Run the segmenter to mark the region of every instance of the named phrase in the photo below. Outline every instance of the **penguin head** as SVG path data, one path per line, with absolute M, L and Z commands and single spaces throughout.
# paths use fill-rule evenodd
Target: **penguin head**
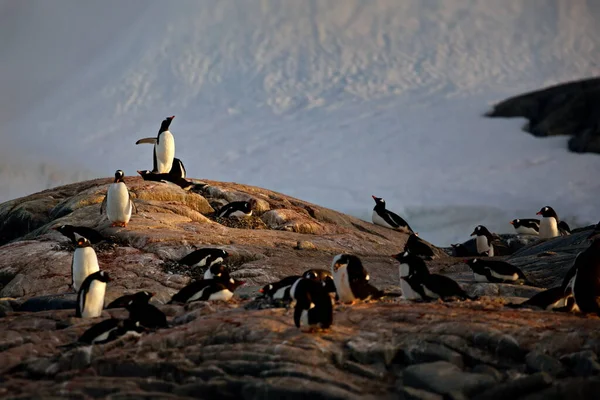
M 476 258 L 472 258 L 474 259 L 464 259 L 463 262 L 467 264 L 470 267 L 472 267 L 477 264 L 479 260 Z
M 162 121 L 160 129 L 159 134 L 168 130 L 171 123 L 175 116 L 173 115 L 174 116 L 167 117 Z
M 231 278 L 223 284 L 232 292 L 239 287 L 245 284 L 246 283 L 245 281 L 237 280 L 233 278 Z
M 520 225 L 520 219 L 515 219 L 509 222 L 509 223 L 515 227 L 521 226 Z
M 259 292 L 264 294 L 267 293 L 271 292 L 273 288 L 273 286 L 272 284 L 268 284 L 263 287 L 264 288 L 259 289 Z
M 115 179 L 114 178 L 114 183 L 120 182 L 124 182 L 123 180 L 124 176 L 124 172 L 120 169 L 116 171 L 114 175 Z
M 89 240 L 87 238 L 80 236 L 78 240 L 77 241 L 76 247 L 80 248 L 89 247 L 91 246 L 91 244 Z
M 137 172 L 140 176 L 144 177 L 149 175 L 152 174 L 152 171 L 148 170 L 137 170 Z
M 96 279 L 102 282 L 110 282 L 111 280 L 108 273 L 107 272 L 102 270 L 102 271 L 97 272 L 98 276 L 97 274 Z
M 548 206 L 546 206 L 542 208 L 536 214 L 536 215 L 540 215 L 545 218 L 549 218 L 553 217 L 557 219 L 558 219 L 557 215 L 555 211 L 552 207 Z
M 209 269 L 210 269 L 211 274 L 213 275 L 213 279 L 217 279 L 220 278 L 225 279 L 229 279 L 229 272 L 228 268 L 224 265 L 219 263 L 220 264 L 211 265 Z
M 313 280 L 318 280 L 318 275 L 316 271 L 312 270 L 308 270 L 303 274 L 303 278 Z
M 241 211 L 245 212 L 246 213 L 250 213 L 248 212 L 252 211 L 252 206 L 251 202 L 245 201 L 247 202 L 243 202 L 243 204 L 241 206 Z
M 334 281 L 332 277 L 330 276 L 325 276 L 325 277 L 322 281 L 322 285 L 326 292 L 331 293 L 336 293 L 336 289 Z
M 491 237 L 492 235 L 490 231 L 484 226 L 483 225 L 479 225 L 477 226 L 476 226 L 470 236 L 482 236 Z
M 58 226 L 51 228 L 51 229 L 59 232 L 64 235 L 67 235 L 73 232 L 73 226 L 71 225 L 60 225 L 62 226 Z
M 134 294 L 134 301 L 137 302 L 144 303 L 148 303 L 150 300 L 154 295 L 155 294 L 147 291 L 141 291 Z
M 376 204 L 376 207 L 381 207 L 385 208 L 385 200 L 382 198 L 377 197 L 373 195 L 372 196 L 372 197 Z
M 356 256 L 348 254 L 339 254 L 334 257 L 332 264 L 332 269 L 335 274 L 339 269 L 348 267 L 348 265 L 352 264 L 358 267 L 362 268 L 362 263 L 360 259 Z
M 226 258 L 230 255 L 229 254 L 227 251 L 223 250 L 221 250 L 221 256 L 222 258 Z

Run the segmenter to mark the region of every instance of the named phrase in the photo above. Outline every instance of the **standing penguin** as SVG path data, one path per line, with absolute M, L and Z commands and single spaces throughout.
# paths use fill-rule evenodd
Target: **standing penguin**
M 294 322 L 297 327 L 305 326 L 312 330 L 316 328 L 325 329 L 329 328 L 333 321 L 333 308 L 332 301 L 328 293 L 320 282 L 309 279 L 300 278 L 294 284 L 291 290 L 292 296 L 296 301 L 294 313 Z
M 536 219 L 515 219 L 509 222 L 514 228 L 517 234 L 534 235 L 539 235 L 540 224 L 540 220 Z
M 156 138 L 144 138 L 137 141 L 136 145 L 144 143 L 154 144 L 153 163 L 153 172 L 158 173 L 170 173 L 173 166 L 175 151 L 175 143 L 173 135 L 169 130 L 170 125 L 175 116 L 171 116 L 163 120 Z
M 431 260 L 435 257 L 435 253 L 432 245 L 420 238 L 417 233 L 412 233 L 409 237 L 405 245 L 404 250 L 409 252 L 413 255 L 419 256 L 427 260 Z
M 477 253 L 480 255 L 486 255 L 490 257 L 494 257 L 494 247 L 492 243 L 494 238 L 491 232 L 484 226 L 478 225 L 471 234 L 470 236 L 476 236 L 476 243 Z
M 347 254 L 338 254 L 333 259 L 331 268 L 337 293 L 340 301 L 346 303 L 353 303 L 357 300 L 377 299 L 383 296 L 383 292 L 368 283 L 370 278 L 360 259 L 356 256 Z
M 72 278 L 71 287 L 77 292 L 81 287 L 84 280 L 90 275 L 100 270 L 99 267 L 97 256 L 90 242 L 87 238 L 82 237 L 77 240 L 76 248 L 73 255 L 71 268 Z
M 412 274 L 422 274 L 427 275 L 429 272 L 424 260 L 417 256 L 407 251 L 403 251 L 405 252 L 390 256 L 395 259 L 400 263 L 399 267 L 400 285 L 403 298 L 407 300 L 416 300 L 421 298 L 421 295 L 413 290 L 410 284 L 403 278 L 407 278 Z
M 104 305 L 104 300 L 106 289 L 106 285 L 110 280 L 108 273 L 104 271 L 99 271 L 90 275 L 84 280 L 78 293 L 77 300 L 76 317 L 83 318 L 95 318 L 101 316 Z
M 107 216 L 111 222 L 111 226 L 117 226 L 126 227 L 131 217 L 135 204 L 124 182 L 124 172 L 118 169 L 115 173 L 115 178 L 113 183 L 109 187 L 100 209 L 101 215 L 105 209 Z
M 472 270 L 475 281 L 481 282 L 504 283 L 519 283 L 531 286 L 536 286 L 532 282 L 531 283 L 520 269 L 504 261 L 475 258 L 473 259 L 465 259 L 464 261 Z
M 569 284 L 572 288 L 572 293 L 576 303 L 580 311 L 586 313 L 596 313 L 600 315 L 600 233 L 600 222 L 588 237 L 588 240 L 592 240 L 591 245 L 583 252 L 578 255 L 572 268 L 575 272 L 573 277 Z
M 539 233 L 539 237 L 542 239 L 551 238 L 555 237 L 560 236 L 559 227 L 558 229 L 559 220 L 558 216 L 554 209 L 550 206 L 546 206 L 536 213 L 536 215 L 541 215 L 542 219 L 540 223 Z
M 252 207 L 250 202 L 246 201 L 234 201 L 236 202 L 231 202 L 222 207 L 218 212 L 218 216 L 224 218 L 239 218 L 248 217 L 252 215 Z
M 412 234 L 413 231 L 406 221 L 402 218 L 393 212 L 386 209 L 386 204 L 384 199 L 371 195 L 376 204 L 373 210 L 372 217 L 372 221 L 374 224 L 401 231 Z
M 222 263 L 229 255 L 226 251 L 221 249 L 215 248 L 201 248 L 192 252 L 188 254 L 178 261 L 181 264 L 187 265 L 191 267 L 211 267 L 218 264 Z

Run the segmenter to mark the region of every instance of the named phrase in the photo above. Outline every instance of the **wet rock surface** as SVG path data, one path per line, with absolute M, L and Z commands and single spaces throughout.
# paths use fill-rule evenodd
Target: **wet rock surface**
M 333 255 L 346 251 L 360 256 L 375 286 L 398 293 L 398 266 L 388 255 L 401 251 L 408 236 L 268 190 L 235 184 L 209 181 L 198 193 L 184 191 L 175 186 L 128 177 L 126 181 L 137 200 L 138 211 L 127 228 L 111 228 L 98 209 L 109 179 L 90 181 L 58 188 L 0 205 L 0 215 L 13 223 L 0 225 L 0 305 L 0 398 L 27 398 L 39 396 L 79 398 L 101 397 L 136 398 L 315 398 L 324 399 L 395 398 L 416 399 L 586 398 L 600 387 L 600 318 L 593 316 L 506 308 L 502 305 L 516 297 L 525 298 L 561 281 L 577 253 L 585 248 L 586 229 L 567 237 L 526 244 L 504 259 L 519 267 L 541 287 L 473 282 L 469 266 L 437 249 L 438 258 L 427 263 L 432 272 L 451 275 L 468 291 L 482 296 L 478 301 L 414 303 L 395 298 L 334 307 L 334 323 L 330 330 L 310 333 L 293 326 L 293 309 L 286 303 L 257 298 L 257 289 L 266 283 L 313 268 L 329 268 Z M 124 318 L 129 314 L 123 309 L 105 310 L 101 318 L 90 320 L 74 318 L 74 294 L 69 289 L 72 245 L 51 227 L 68 223 L 93 227 L 112 240 L 95 246 L 101 268 L 112 276 L 105 300 L 144 289 L 156 293 L 151 302 L 167 314 L 170 328 L 134 335 L 127 335 L 104 345 L 70 346 L 89 327 L 105 318 Z M 227 261 L 234 277 L 248 281 L 229 302 L 195 302 L 184 306 L 163 304 L 182 287 L 204 272 L 177 264 L 178 259 L 200 247 L 221 247 L 232 255 Z M 234 200 L 252 201 L 257 205 L 254 222 L 221 222 L 213 215 L 218 206 Z

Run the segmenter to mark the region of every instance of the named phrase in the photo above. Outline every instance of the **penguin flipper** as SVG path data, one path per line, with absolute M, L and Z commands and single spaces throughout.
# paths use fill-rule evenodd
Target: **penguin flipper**
M 132 208 L 136 215 L 138 212 L 138 210 L 136 205 L 130 192 L 129 193 L 129 199 L 132 206 Z
M 152 137 L 148 138 L 144 138 L 140 139 L 135 143 L 136 145 L 143 144 L 156 144 L 157 142 L 157 138 L 155 137 Z
M 101 204 L 100 211 L 100 215 L 101 215 L 105 212 L 107 203 L 107 196 L 105 196 Z

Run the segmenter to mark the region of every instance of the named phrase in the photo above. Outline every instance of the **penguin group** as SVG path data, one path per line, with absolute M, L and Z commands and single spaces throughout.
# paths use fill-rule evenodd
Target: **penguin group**
M 81 318 L 99 318 L 104 309 L 123 308 L 129 312 L 127 319 L 110 318 L 97 323 L 84 332 L 75 344 L 102 344 L 127 334 L 137 334 L 170 327 L 166 315 L 151 302 L 154 295 L 147 291 L 123 295 L 105 306 L 105 292 L 111 280 L 108 272 L 101 269 L 93 246 L 109 239 L 93 229 L 85 226 L 62 225 L 52 228 L 67 237 L 75 248 L 72 259 L 70 288 L 77 293 L 75 316 Z M 344 253 L 333 256 L 329 269 L 309 269 L 298 275 L 288 276 L 260 288 L 258 298 L 287 303 L 294 308 L 293 323 L 297 328 L 306 328 L 311 331 L 328 329 L 333 325 L 335 304 L 353 305 L 358 302 L 375 301 L 400 295 L 377 289 L 370 281 L 368 270 L 357 255 Z M 390 257 L 398 264 L 398 281 L 402 298 L 408 301 L 475 301 L 478 297 L 469 295 L 457 282 L 446 276 L 430 272 L 427 262 L 436 258 L 440 250 L 420 237 L 401 216 L 387 209 L 385 199 L 372 195 L 375 204 L 372 214 L 373 224 L 409 235 L 402 251 Z M 561 286 L 541 292 L 524 303 L 510 306 L 516 308 L 534 306 L 548 309 L 575 310 L 600 313 L 600 235 L 600 222 L 589 238 L 591 246 L 579 255 Z M 190 270 L 200 270 L 203 278 L 194 280 L 173 295 L 168 304 L 185 304 L 198 301 L 231 301 L 236 290 L 246 282 L 232 277 L 228 262 L 230 255 L 226 249 L 208 247 L 197 249 L 176 261 Z M 470 235 L 475 237 L 470 249 L 466 244 L 452 244 L 454 256 L 467 257 L 462 261 L 471 269 L 474 282 L 522 284 L 536 286 L 519 268 L 496 258 L 507 254 L 510 250 L 497 235 L 491 232 L 483 225 L 477 225 Z M 136 171 L 144 180 L 176 184 L 187 191 L 196 184 L 187 179 L 187 172 L 182 161 L 175 157 L 175 137 L 169 130 L 175 115 L 162 120 L 157 136 L 140 139 L 135 144 L 153 144 L 153 169 Z M 100 214 L 106 216 L 112 227 L 127 228 L 137 207 L 125 181 L 125 172 L 119 169 L 114 174 L 114 180 L 108 185 L 105 196 L 100 206 Z M 510 222 L 517 234 L 538 236 L 542 240 L 570 234 L 570 228 L 549 205 L 536 212 L 542 219 L 515 219 Z M 215 213 L 216 217 L 242 219 L 253 215 L 253 201 L 234 201 L 224 205 Z

